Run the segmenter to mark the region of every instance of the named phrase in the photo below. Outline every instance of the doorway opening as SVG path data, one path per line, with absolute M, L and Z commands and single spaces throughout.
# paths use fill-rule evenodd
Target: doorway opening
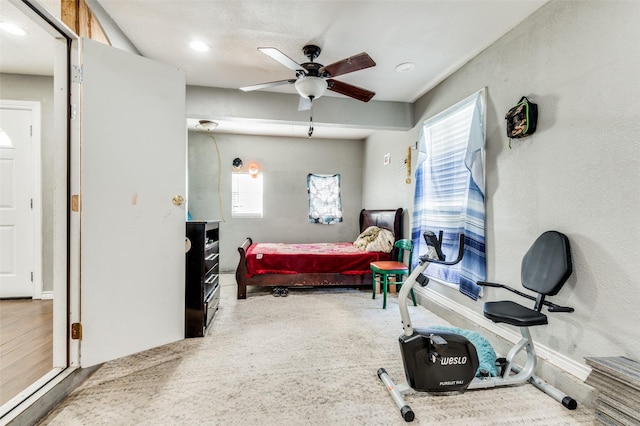
M 67 317 L 68 313 L 68 223 L 67 201 L 68 187 L 69 95 L 68 80 L 70 38 L 54 25 L 56 12 L 33 6 L 26 1 L 0 1 L 0 15 L 4 23 L 11 22 L 17 31 L 0 31 L 0 129 L 0 182 L 0 342 L 0 419 L 68 367 Z

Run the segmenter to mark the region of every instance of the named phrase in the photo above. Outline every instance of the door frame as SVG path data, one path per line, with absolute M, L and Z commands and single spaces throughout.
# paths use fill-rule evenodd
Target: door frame
M 78 36 L 40 2 L 28 0 L 7 0 L 53 37 L 62 41 L 53 45 L 56 58 L 54 66 L 53 93 L 53 135 L 51 139 L 56 144 L 53 177 L 54 198 L 52 230 L 53 236 L 53 314 L 53 364 L 50 372 L 35 382 L 0 409 L 0 424 L 10 423 L 22 414 L 31 419 L 45 414 L 51 407 L 37 402 L 45 400 L 45 396 L 54 390 L 59 394 L 65 390 L 57 386 L 79 370 L 74 367 L 79 365 L 77 351 L 72 352 L 70 336 L 70 324 L 77 315 L 79 308 L 79 297 L 74 297 L 79 291 L 79 282 L 73 283 L 71 277 L 73 269 L 78 267 L 80 261 L 72 259 L 72 253 L 79 257 L 79 239 L 74 246 L 72 239 L 74 224 L 70 214 L 70 205 L 71 169 L 78 168 L 79 158 L 75 158 L 76 164 L 71 153 L 72 141 L 79 141 L 80 130 L 78 120 L 72 120 L 75 113 L 73 95 L 77 96 L 78 87 L 73 87 L 71 80 L 71 64 L 78 64 L 77 49 L 71 49 L 74 41 L 77 45 Z M 37 169 L 39 174 L 38 181 L 41 185 L 41 164 Z M 42 238 L 42 229 L 37 232 Z
M 40 381 L 32 386 L 23 401 L 6 413 L 0 412 L 0 425 L 6 420 L 10 422 L 25 411 L 30 410 L 31 417 L 45 414 L 52 407 L 50 403 L 56 396 L 63 397 L 78 383 L 77 378 L 86 377 L 87 372 L 96 370 L 94 366 L 85 367 L 81 363 L 81 338 L 72 338 L 72 324 L 77 323 L 81 327 L 82 312 L 81 293 L 81 275 L 82 259 L 81 240 L 82 208 L 81 155 L 83 130 L 80 117 L 82 82 L 81 39 L 38 0 L 8 0 L 53 35 L 63 39 L 64 43 L 56 43 L 56 49 L 61 49 L 66 54 L 64 63 L 56 63 L 56 73 L 54 77 L 54 129 L 57 152 L 55 161 L 60 165 L 55 171 L 54 242 L 54 368 L 44 384 Z M 183 262 L 184 225 L 176 241 L 176 251 Z M 186 156 L 186 122 L 182 113 L 180 118 L 184 127 L 184 152 Z M 183 338 L 184 328 L 182 322 L 176 329 L 175 337 Z M 182 312 L 175 317 L 184 320 L 184 298 L 181 306 Z M 58 349 L 64 350 L 64 359 L 56 358 Z M 184 275 L 183 270 L 177 280 L 183 282 Z M 175 293 L 184 297 L 184 289 Z M 182 222 L 186 219 L 182 206 Z M 179 190 L 184 193 L 186 187 Z
M 32 216 L 33 240 L 32 244 L 33 252 L 33 262 L 32 266 L 33 278 L 32 282 L 33 290 L 33 299 L 41 299 L 43 290 L 42 269 L 42 247 L 43 243 L 42 232 L 42 190 L 41 169 L 42 165 L 41 156 L 41 103 L 38 101 L 26 101 L 20 100 L 0 99 L 0 108 L 12 108 L 31 112 L 31 126 L 32 130 L 31 141 L 31 156 L 30 160 L 32 169 L 32 186 L 31 190 L 33 199 Z M 46 298 L 53 298 L 53 293 L 51 296 Z

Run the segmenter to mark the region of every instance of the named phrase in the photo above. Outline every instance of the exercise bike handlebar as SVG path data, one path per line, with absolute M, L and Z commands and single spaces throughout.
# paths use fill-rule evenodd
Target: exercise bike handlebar
M 433 246 L 436 252 L 437 258 L 430 258 L 428 253 L 419 257 L 420 263 L 426 262 L 444 265 L 453 265 L 458 263 L 462 260 L 464 253 L 464 241 L 465 237 L 464 233 L 459 234 L 458 254 L 456 259 L 452 261 L 446 261 L 446 256 L 442 253 L 441 246 L 442 236 L 443 234 L 441 230 L 440 233 L 439 240 L 431 231 L 426 231 L 423 236 L 428 245 Z
M 504 284 L 482 281 L 478 281 L 476 285 L 487 287 L 502 288 L 507 290 L 520 296 L 530 300 L 536 301 L 536 297 L 530 295 L 522 292 L 509 286 Z M 546 300 L 542 300 L 542 304 L 546 306 L 549 312 L 574 312 L 574 308 L 555 304 Z
M 405 335 L 410 336 L 414 333 L 409 314 L 407 300 L 410 292 L 414 287 L 419 278 L 431 263 L 446 265 L 454 265 L 462 260 L 464 253 L 464 234 L 459 234 L 459 246 L 457 258 L 453 261 L 446 261 L 446 256 L 442 253 L 441 244 L 443 234 L 441 230 L 438 238 L 433 232 L 427 231 L 422 234 L 430 249 L 427 254 L 419 257 L 419 264 L 411 273 L 402 286 L 398 296 L 398 303 Z M 429 254 L 435 252 L 436 257 L 430 257 Z M 420 282 L 425 281 L 420 278 Z

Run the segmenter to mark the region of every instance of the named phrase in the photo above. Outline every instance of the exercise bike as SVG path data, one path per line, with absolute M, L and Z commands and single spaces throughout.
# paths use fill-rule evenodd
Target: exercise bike
M 423 235 L 428 247 L 428 253 L 419 257 L 419 264 L 406 280 L 398 295 L 398 301 L 404 332 L 399 338 L 399 342 L 407 383 L 396 385 L 383 367 L 377 373 L 380 380 L 384 383 L 406 422 L 414 421 L 415 414 L 405 401 L 404 396 L 420 392 L 442 393 L 447 392 L 463 392 L 469 389 L 481 389 L 520 384 L 529 382 L 561 403 L 567 408 L 573 410 L 578 406 L 576 401 L 534 375 L 537 360 L 532 339 L 528 327 L 547 324 L 547 316 L 540 311 L 545 305 L 549 312 L 573 312 L 573 308 L 561 306 L 546 301 L 545 297 L 557 294 L 572 273 L 572 265 L 568 237 L 556 231 L 547 231 L 538 238 L 523 258 L 521 276 L 524 287 L 537 293 L 536 297 L 521 292 L 506 285 L 479 281 L 478 285 L 503 288 L 535 302 L 534 308 L 530 309 L 512 301 L 487 302 L 484 306 L 484 316 L 497 323 L 503 322 L 519 327 L 522 337 L 510 350 L 505 358 L 499 359 L 500 370 L 497 376 L 491 377 L 486 370 L 478 372 L 479 362 L 476 348 L 466 337 L 454 332 L 432 329 L 413 328 L 407 306 L 408 295 L 416 283 L 426 286 L 429 280 L 423 273 L 431 263 L 446 265 L 453 265 L 461 261 L 464 253 L 464 234 L 459 235 L 459 248 L 457 258 L 452 261 L 447 261 L 441 247 L 443 233 L 439 232 L 439 237 L 428 231 Z M 522 367 L 514 363 L 514 358 L 522 351 L 526 351 L 527 362 Z

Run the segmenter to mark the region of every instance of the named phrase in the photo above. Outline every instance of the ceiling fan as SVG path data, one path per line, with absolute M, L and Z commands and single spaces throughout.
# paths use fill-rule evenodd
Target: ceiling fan
M 323 95 L 327 89 L 367 103 L 376 93 L 332 78 L 345 74 L 375 66 L 376 64 L 370 56 L 364 52 L 325 66 L 314 61 L 320 54 L 321 48 L 315 45 L 305 45 L 302 50 L 309 62 L 299 64 L 274 47 L 261 47 L 257 49 L 295 72 L 296 78 L 265 83 L 239 88 L 244 91 L 253 91 L 288 84 L 294 84 L 297 91 L 303 99 L 308 101 L 306 107 L 301 103 L 300 109 L 309 109 L 313 100 L 317 99 Z

